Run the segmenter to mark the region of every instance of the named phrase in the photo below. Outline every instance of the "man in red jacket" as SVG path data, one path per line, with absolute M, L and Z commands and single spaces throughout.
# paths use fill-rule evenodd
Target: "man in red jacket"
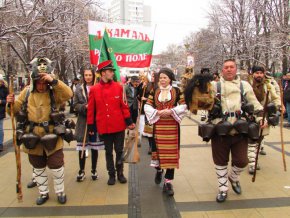
M 130 129 L 134 129 L 135 125 L 130 117 L 130 112 L 128 106 L 123 101 L 123 87 L 118 83 L 113 81 L 114 73 L 115 69 L 114 69 L 110 60 L 102 62 L 98 66 L 98 71 L 101 75 L 101 79 L 99 83 L 94 86 L 90 89 L 87 113 L 88 134 L 94 134 L 92 130 L 95 122 L 97 126 L 97 132 L 100 134 L 104 141 L 106 154 L 106 164 L 109 176 L 108 185 L 115 185 L 115 175 L 117 170 L 117 177 L 120 183 L 126 183 L 127 181 L 123 173 L 123 164 L 120 160 L 122 155 L 124 143 L 124 139 L 126 126 Z M 113 147 L 116 154 L 116 169 L 115 169 L 113 157 Z

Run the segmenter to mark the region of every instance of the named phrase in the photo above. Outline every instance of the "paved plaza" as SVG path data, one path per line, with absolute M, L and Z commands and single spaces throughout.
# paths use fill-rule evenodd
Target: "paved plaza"
M 199 217 L 221 218 L 232 217 L 290 217 L 290 163 L 289 159 L 290 153 L 290 129 L 284 128 L 284 136 L 286 155 L 286 160 L 289 170 L 284 173 L 281 153 L 280 132 L 280 127 L 273 128 L 270 135 L 266 139 L 265 149 L 267 156 L 259 156 L 259 162 L 261 166 L 261 170 L 257 172 L 256 183 L 251 181 L 252 177 L 245 171 L 241 177 L 242 195 L 236 195 L 230 187 L 228 194 L 228 200 L 224 203 L 217 203 L 215 199 L 217 192 L 217 182 L 212 159 L 210 144 L 205 143 L 197 135 L 197 124 L 200 120 L 199 116 L 190 115 L 183 120 L 181 126 L 181 146 L 180 169 L 176 170 L 175 178 L 173 182 L 175 193 L 174 197 L 168 197 L 162 193 L 162 187 L 154 183 L 155 170 L 149 167 L 150 158 L 147 153 L 148 149 L 147 139 L 143 138 L 140 150 L 141 160 L 140 164 L 125 164 L 125 174 L 128 178 L 128 184 L 117 183 L 113 186 L 107 186 L 108 177 L 105 166 L 105 150 L 100 151 L 97 168 L 100 179 L 93 182 L 90 177 L 90 155 L 86 164 L 86 179 L 80 183 L 76 182 L 76 177 L 78 170 L 78 160 L 75 148 L 76 143 L 65 144 L 65 191 L 69 201 L 64 205 L 58 204 L 53 189 L 51 176 L 49 180 L 50 188 L 50 198 L 43 206 L 37 206 L 35 202 L 38 195 L 37 188 L 27 189 L 26 185 L 31 179 L 32 170 L 26 154 L 21 152 L 23 201 L 19 203 L 15 192 L 16 168 L 14 150 L 12 144 L 11 120 L 7 117 L 4 122 L 5 134 L 5 151 L 0 154 L 0 168 L 1 172 L 0 187 L 0 217 L 102 217 L 106 218 L 141 217 L 145 218 L 180 217 L 190 218 Z

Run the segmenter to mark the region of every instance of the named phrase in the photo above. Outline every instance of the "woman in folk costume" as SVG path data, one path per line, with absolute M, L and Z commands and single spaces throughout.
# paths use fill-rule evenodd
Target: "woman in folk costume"
M 174 178 L 174 169 L 179 168 L 180 146 L 180 127 L 179 125 L 182 119 L 185 115 L 187 111 L 187 107 L 184 100 L 183 95 L 179 89 L 175 87 L 172 87 L 172 81 L 176 79 L 171 69 L 167 68 L 161 68 L 158 75 L 159 79 L 159 87 L 151 92 L 146 103 L 144 108 L 149 124 L 153 124 L 153 133 L 156 145 L 156 151 L 152 151 L 152 157 L 151 166 L 155 166 L 156 170 L 155 183 L 160 185 L 164 169 L 166 169 L 164 184 L 163 189 L 169 196 L 173 196 L 174 194 L 173 188 L 171 182 Z
M 83 74 L 83 84 L 77 87 L 74 94 L 73 105 L 74 109 L 78 114 L 75 132 L 75 138 L 77 141 L 77 148 L 79 160 L 79 166 L 80 168 L 77 177 L 77 181 L 80 182 L 85 179 L 85 166 L 86 158 L 82 156 L 82 152 L 83 148 L 82 148 L 85 135 L 86 135 L 85 144 L 85 149 L 91 149 L 91 176 L 92 180 L 98 179 L 98 175 L 96 169 L 98 157 L 98 150 L 104 148 L 104 144 L 103 141 L 100 141 L 98 134 L 90 135 L 85 133 L 85 127 L 87 124 L 87 110 L 88 98 L 90 89 L 94 82 L 95 78 L 95 74 L 90 70 L 85 70 Z

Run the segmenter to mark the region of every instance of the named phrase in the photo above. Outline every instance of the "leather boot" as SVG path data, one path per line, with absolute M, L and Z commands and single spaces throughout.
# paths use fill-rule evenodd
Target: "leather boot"
M 109 185 L 115 185 L 116 179 L 115 178 L 115 174 L 109 174 L 109 179 L 107 183 Z
M 123 169 L 118 169 L 117 172 L 117 177 L 119 182 L 125 184 L 123 183 L 127 183 L 127 179 L 125 177 L 123 173 Z
M 123 173 L 124 172 L 118 172 L 118 176 L 117 174 L 119 182 L 122 183 L 127 183 L 127 180 Z

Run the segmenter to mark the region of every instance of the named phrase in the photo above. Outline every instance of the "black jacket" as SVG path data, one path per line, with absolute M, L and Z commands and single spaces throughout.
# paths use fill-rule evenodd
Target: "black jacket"
M 0 119 L 4 119 L 6 116 L 5 112 L 6 106 L 6 98 L 8 94 L 8 88 L 7 88 L 3 85 L 1 85 L 0 88 L 0 101 L 1 99 L 0 108 Z

